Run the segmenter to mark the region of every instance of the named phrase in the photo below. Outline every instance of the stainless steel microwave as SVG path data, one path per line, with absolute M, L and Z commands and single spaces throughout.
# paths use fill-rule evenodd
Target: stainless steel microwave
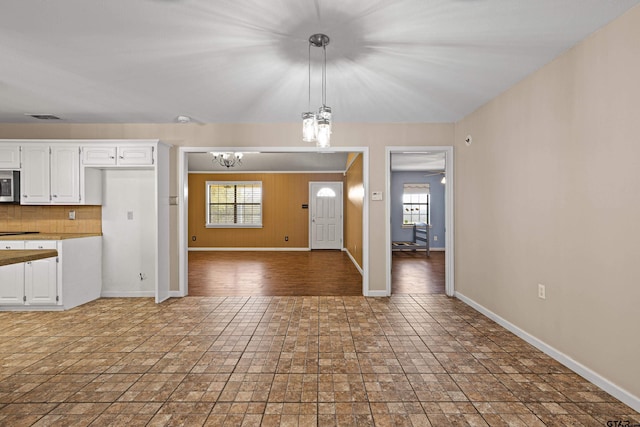
M 20 171 L 0 171 L 0 203 L 19 203 L 20 199 Z

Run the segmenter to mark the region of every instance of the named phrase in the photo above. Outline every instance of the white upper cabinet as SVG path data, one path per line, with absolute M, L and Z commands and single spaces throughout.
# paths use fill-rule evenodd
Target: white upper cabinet
M 21 176 L 21 204 L 49 204 L 51 201 L 50 186 L 50 160 L 49 145 L 30 144 L 23 147 L 23 166 Z
M 21 204 L 78 204 L 80 200 L 80 162 L 79 147 L 75 145 L 54 145 L 26 144 L 23 148 L 23 161 L 21 179 Z
M 84 166 L 152 166 L 154 163 L 154 146 L 84 146 L 82 149 L 82 161 Z
M 68 204 L 80 202 L 80 155 L 78 146 L 51 146 L 51 164 L 50 176 L 51 178 L 50 186 L 52 203 Z
M 126 146 L 124 147 L 118 147 L 118 165 L 153 165 L 153 147 L 149 146 Z
M 20 169 L 21 165 L 20 156 L 20 145 L 8 145 L 0 144 L 0 169 L 8 169 L 15 170 Z
M 94 166 L 111 166 L 116 165 L 117 147 L 113 146 L 107 147 L 100 146 L 96 147 L 82 147 L 82 159 L 83 165 Z

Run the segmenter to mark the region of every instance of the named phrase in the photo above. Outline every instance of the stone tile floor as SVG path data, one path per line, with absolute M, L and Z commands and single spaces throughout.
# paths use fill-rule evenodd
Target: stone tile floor
M 442 295 L 403 295 L 390 298 L 336 297 L 186 297 L 155 305 L 151 299 L 101 299 L 66 312 L 0 313 L 0 426 L 135 426 L 139 425 L 160 426 L 265 426 L 288 425 L 313 426 L 451 426 L 606 426 L 608 421 L 640 422 L 639 414 L 459 301 Z

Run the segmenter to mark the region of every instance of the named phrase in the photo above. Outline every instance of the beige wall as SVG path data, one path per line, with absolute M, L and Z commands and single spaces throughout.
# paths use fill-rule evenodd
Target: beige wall
M 278 147 L 310 147 L 301 140 L 301 126 L 298 122 L 287 124 L 63 124 L 0 124 L 0 138 L 8 138 L 135 139 L 159 139 L 174 146 L 171 151 L 170 195 L 177 195 L 178 182 L 177 173 L 178 168 L 177 147 L 253 147 L 257 146 Z M 453 144 L 454 124 L 426 124 L 334 123 L 331 146 L 346 147 L 369 147 L 369 186 L 366 191 L 385 191 L 385 146 L 444 146 Z M 369 263 L 370 269 L 369 290 L 385 291 L 385 215 L 384 201 L 376 201 L 369 204 Z M 178 290 L 178 206 L 170 206 L 171 232 L 171 290 Z
M 456 290 L 636 396 L 640 396 L 640 339 L 638 311 L 640 304 L 640 229 L 637 225 L 640 215 L 640 9 L 636 8 L 478 110 L 456 125 L 455 262 Z M 537 283 L 546 285 L 547 300 L 537 299 Z M 462 141 L 467 134 L 473 135 L 473 144 L 467 148 Z
M 309 248 L 309 209 L 303 209 L 302 204 L 309 204 L 309 181 L 332 181 L 343 182 L 343 173 L 244 173 L 204 174 L 189 174 L 189 247 L 224 247 Z M 263 228 L 206 228 L 206 181 L 262 181 L 263 207 Z M 191 240 L 191 236 L 196 236 L 196 241 Z M 284 236 L 288 236 L 288 241 L 284 241 Z

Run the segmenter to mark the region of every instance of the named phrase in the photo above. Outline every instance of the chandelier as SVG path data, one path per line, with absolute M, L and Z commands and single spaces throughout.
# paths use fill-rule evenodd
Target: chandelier
M 222 166 L 228 168 L 234 167 L 237 163 L 239 166 L 242 162 L 243 153 L 239 152 L 233 153 L 230 152 L 224 153 L 211 152 L 213 159 L 213 163 L 217 162 Z
M 308 142 L 315 142 L 318 147 L 326 148 L 330 146 L 331 129 L 332 125 L 331 116 L 331 108 L 326 105 L 326 48 L 330 40 L 328 36 L 324 34 L 315 34 L 309 37 L 308 88 L 308 111 L 302 113 L 303 127 L 303 141 Z M 317 113 L 311 112 L 311 46 L 322 48 L 324 57 L 322 69 L 322 104 Z

